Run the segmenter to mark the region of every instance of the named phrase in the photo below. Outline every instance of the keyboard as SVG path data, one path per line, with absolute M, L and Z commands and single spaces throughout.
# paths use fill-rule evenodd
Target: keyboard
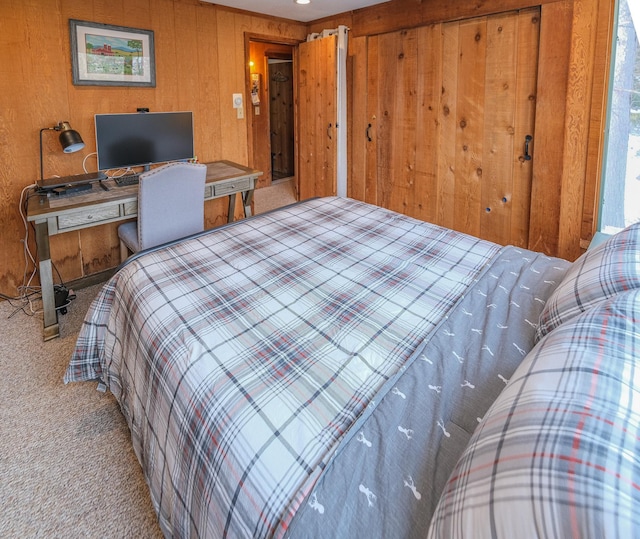
M 120 187 L 135 185 L 139 184 L 139 174 L 126 174 L 118 177 L 112 177 L 116 185 Z

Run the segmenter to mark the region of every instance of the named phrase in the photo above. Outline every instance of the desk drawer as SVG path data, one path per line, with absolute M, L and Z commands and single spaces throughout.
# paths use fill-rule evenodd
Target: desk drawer
M 236 192 L 249 190 L 252 186 L 252 181 L 249 177 L 244 179 L 241 179 L 232 181 L 218 185 L 214 184 L 214 190 L 215 196 L 219 196 Z
M 133 201 L 135 202 L 128 202 L 124 204 L 124 215 L 127 216 L 136 215 L 138 210 L 138 206 L 137 201 Z
M 113 206 L 96 209 L 87 209 L 58 216 L 57 220 L 58 228 L 61 231 L 71 228 L 78 227 L 85 225 L 99 223 L 103 221 L 108 221 L 120 217 L 120 209 L 118 204 Z

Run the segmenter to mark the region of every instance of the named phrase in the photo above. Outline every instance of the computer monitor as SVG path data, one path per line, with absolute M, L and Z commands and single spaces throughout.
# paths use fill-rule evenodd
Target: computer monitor
M 98 169 L 102 171 L 113 169 L 125 169 L 129 167 L 142 166 L 146 169 L 153 164 L 190 159 L 194 157 L 193 116 L 192 112 L 141 112 L 139 113 L 95 114 L 95 123 Z

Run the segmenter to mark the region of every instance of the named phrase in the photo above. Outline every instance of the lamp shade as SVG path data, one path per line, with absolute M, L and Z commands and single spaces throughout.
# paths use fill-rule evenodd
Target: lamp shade
M 68 122 L 60 122 L 58 127 L 61 132 L 59 136 L 60 142 L 65 153 L 72 153 L 81 150 L 85 145 L 80 135 L 77 131 L 73 130 Z

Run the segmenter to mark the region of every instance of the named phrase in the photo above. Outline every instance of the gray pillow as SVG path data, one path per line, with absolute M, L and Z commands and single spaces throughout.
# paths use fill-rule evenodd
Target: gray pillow
M 586 252 L 573 263 L 560 284 L 548 300 L 540 316 L 536 336 L 537 341 L 558 326 L 585 311 L 591 306 L 618 293 L 640 287 L 640 221 L 628 227 L 595 248 Z
M 640 289 L 616 295 L 556 329 L 539 342 L 516 370 L 508 384 L 482 420 L 451 475 L 440 499 L 430 526 L 429 538 L 496 537 L 634 537 L 640 529 L 640 455 L 638 448 L 640 431 Z

